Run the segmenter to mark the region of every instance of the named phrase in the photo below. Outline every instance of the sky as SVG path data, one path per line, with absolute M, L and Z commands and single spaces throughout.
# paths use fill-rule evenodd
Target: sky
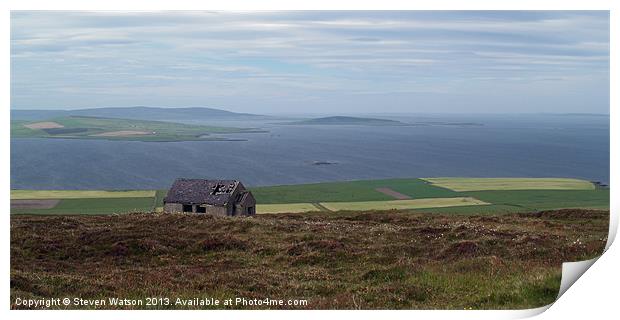
M 269 114 L 286 113 L 540 113 L 609 113 L 609 13 L 604 11 L 320 11 L 202 12 L 198 11 L 148 12 L 12 11 L 11 16 L 11 109 L 72 109 L 96 107 L 151 106 L 166 107 L 214 107 L 232 111 Z

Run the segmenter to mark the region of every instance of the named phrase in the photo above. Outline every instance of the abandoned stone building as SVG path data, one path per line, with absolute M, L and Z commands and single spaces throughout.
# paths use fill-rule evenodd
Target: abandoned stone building
M 245 188 L 241 182 L 237 180 L 216 180 L 194 179 L 176 179 L 164 200 L 164 212 L 169 213 L 205 213 L 232 216 L 245 215 L 254 215 L 256 211 L 256 202 L 251 192 Z

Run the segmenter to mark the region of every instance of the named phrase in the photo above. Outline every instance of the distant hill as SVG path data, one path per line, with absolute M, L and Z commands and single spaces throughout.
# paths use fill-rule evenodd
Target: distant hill
M 309 125 L 366 125 L 381 126 L 385 125 L 392 126 L 396 126 L 409 125 L 399 121 L 393 120 L 374 118 L 351 117 L 347 116 L 331 116 L 327 117 L 317 118 L 293 122 L 288 123 L 286 124 Z
M 263 118 L 266 116 L 244 113 L 237 113 L 219 109 L 202 107 L 174 108 L 150 107 L 139 106 L 137 107 L 113 107 L 95 108 L 71 110 L 11 110 L 11 120 L 43 120 L 57 117 L 80 116 L 130 119 L 147 120 L 200 120 L 223 119 L 244 119 Z
M 245 139 L 222 136 L 231 133 L 264 133 L 264 130 L 253 128 L 222 127 L 218 126 L 185 124 L 175 122 L 104 117 L 82 116 L 69 116 L 67 117 L 57 117 L 46 120 L 36 120 L 32 121 L 22 120 L 11 120 L 11 138 L 48 138 L 81 139 L 116 140 L 165 142 L 176 141 L 240 141 Z

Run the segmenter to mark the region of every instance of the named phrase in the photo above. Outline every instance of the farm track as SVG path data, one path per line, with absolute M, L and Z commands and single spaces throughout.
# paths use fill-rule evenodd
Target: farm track
M 383 187 L 381 188 L 376 188 L 375 190 L 382 193 L 392 197 L 397 200 L 404 200 L 411 199 L 411 197 L 407 195 L 400 193 L 389 188 Z
M 50 209 L 55 207 L 61 200 L 55 199 L 33 200 L 29 200 L 23 199 L 25 200 L 11 200 L 10 205 L 11 209 Z

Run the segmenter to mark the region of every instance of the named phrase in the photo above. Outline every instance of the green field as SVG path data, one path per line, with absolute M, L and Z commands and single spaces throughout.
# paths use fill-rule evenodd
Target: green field
M 409 196 L 414 199 L 458 197 L 459 193 L 440 187 L 434 186 L 427 182 L 420 179 L 388 179 L 384 180 L 366 180 L 294 185 L 289 185 L 262 187 L 250 188 L 258 203 L 299 203 L 332 202 L 375 201 L 394 200 L 394 198 L 382 193 L 376 191 L 377 188 L 387 187 L 395 191 Z
M 499 190 L 590 190 L 595 189 L 594 185 L 588 181 L 578 179 L 558 178 L 463 178 L 444 177 L 440 178 L 423 178 L 434 185 L 459 192 L 466 191 Z
M 571 208 L 605 209 L 609 209 L 609 202 L 610 198 L 609 189 L 598 189 L 596 190 L 519 190 L 507 191 L 503 190 L 499 191 L 478 191 L 466 192 L 468 195 L 484 201 L 500 205 L 507 205 L 522 209 L 526 211 Z
M 290 213 L 318 211 L 359 210 L 379 210 L 400 209 L 418 212 L 452 213 L 457 214 L 495 214 L 521 212 L 529 212 L 552 209 L 575 208 L 609 209 L 609 189 L 604 188 L 577 190 L 565 190 L 566 185 L 558 185 L 559 190 L 550 190 L 551 184 L 550 179 L 509 179 L 519 186 L 535 184 L 540 190 L 505 190 L 508 186 L 497 179 L 493 180 L 498 190 L 471 191 L 459 192 L 440 187 L 420 179 L 389 179 L 385 180 L 350 181 L 344 182 L 250 188 L 257 200 L 257 213 Z M 11 190 L 11 199 L 61 199 L 60 203 L 51 209 L 12 209 L 11 213 L 53 214 L 74 213 L 97 214 L 107 214 L 140 211 L 150 212 L 160 210 L 167 190 L 102 191 L 90 190 Z M 396 200 L 392 196 L 379 192 L 376 188 L 387 188 L 412 198 L 407 200 Z M 575 186 L 580 185 L 585 188 L 589 182 L 570 179 L 564 181 Z M 481 179 L 473 178 L 476 183 L 480 184 Z M 467 182 L 460 178 L 462 185 Z M 490 187 L 488 183 L 484 187 Z
M 47 209 L 11 209 L 11 214 L 50 214 L 54 215 L 61 214 L 119 214 L 133 212 L 149 212 L 153 211 L 160 194 L 154 190 L 129 190 L 117 191 L 95 190 L 11 190 L 11 200 L 22 200 L 31 199 L 35 200 L 52 199 L 57 199 L 61 201 L 54 207 Z
M 251 128 L 238 128 L 183 124 L 170 122 L 126 119 L 71 116 L 40 121 L 11 121 L 11 138 L 49 138 L 82 139 L 124 140 L 139 141 L 151 141 L 166 142 L 170 141 L 239 140 L 225 137 L 216 134 L 263 132 L 265 131 Z M 61 128 L 32 129 L 25 126 L 39 124 L 46 122 L 52 122 L 63 127 Z M 141 132 L 141 134 L 113 134 L 120 132 Z
M 485 214 L 489 213 L 493 214 L 502 213 L 527 212 L 546 210 L 572 208 L 597 209 L 609 210 L 610 204 L 610 200 L 609 189 L 597 189 L 595 190 L 509 190 L 487 191 L 477 191 L 463 192 L 462 194 L 493 204 L 488 206 L 461 207 L 439 208 L 431 208 L 416 210 L 415 211 L 423 212 L 465 214 Z
M 54 208 L 48 209 L 11 209 L 11 214 L 44 214 L 48 215 L 81 214 L 91 215 L 112 214 L 120 214 L 134 212 L 151 212 L 153 209 L 153 198 L 147 197 L 132 198 L 126 197 L 124 198 L 93 198 L 71 199 L 62 199 Z
M 428 213 L 447 214 L 470 215 L 496 215 L 512 213 L 525 212 L 530 212 L 536 210 L 527 210 L 521 207 L 513 206 L 509 205 L 505 205 L 489 204 L 491 205 L 475 206 L 462 206 L 444 207 L 430 208 L 412 209 L 411 212 L 416 213 Z
M 348 210 L 353 211 L 378 210 L 399 210 L 425 208 L 436 208 L 456 206 L 474 206 L 487 205 L 488 203 L 469 197 L 457 197 L 453 198 L 439 198 L 421 199 L 401 200 L 379 201 L 338 202 L 322 202 L 321 205 L 332 211 Z

